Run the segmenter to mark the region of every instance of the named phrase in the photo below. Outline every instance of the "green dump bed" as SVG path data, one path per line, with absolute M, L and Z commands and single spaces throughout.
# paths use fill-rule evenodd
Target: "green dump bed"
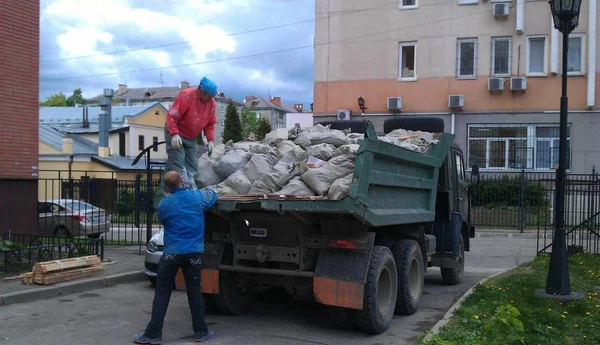
M 379 141 L 373 126 L 369 124 L 357 154 L 353 181 L 348 195 L 341 200 L 318 200 L 283 198 L 272 196 L 266 198 L 252 197 L 223 198 L 218 201 L 215 211 L 227 213 L 243 209 L 262 210 L 270 212 L 323 213 L 331 214 L 336 213 L 351 214 L 370 226 L 381 226 L 434 221 L 435 215 L 435 204 L 439 171 L 452 145 L 454 134 L 442 133 L 437 137 L 438 143 L 432 144 L 425 153 L 416 152 L 388 143 Z

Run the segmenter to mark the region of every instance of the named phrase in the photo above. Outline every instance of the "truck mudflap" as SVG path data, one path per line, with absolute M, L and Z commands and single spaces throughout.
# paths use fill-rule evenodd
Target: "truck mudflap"
M 460 239 L 463 220 L 461 216 L 458 212 L 453 212 L 451 218 L 450 222 L 442 223 L 434 223 L 433 232 L 436 238 L 436 253 L 431 257 L 433 266 L 452 268 L 456 267 L 456 259 L 460 253 Z
M 317 302 L 327 305 L 362 310 L 363 306 L 364 285 L 366 280 L 367 273 L 375 237 L 375 233 L 368 233 L 368 239 L 363 251 L 340 249 L 323 249 L 319 254 L 313 278 L 313 292 Z
M 219 268 L 224 250 L 224 243 L 221 242 L 211 243 L 206 242 L 205 245 L 205 250 L 202 254 L 201 287 L 202 293 L 213 294 L 219 294 Z

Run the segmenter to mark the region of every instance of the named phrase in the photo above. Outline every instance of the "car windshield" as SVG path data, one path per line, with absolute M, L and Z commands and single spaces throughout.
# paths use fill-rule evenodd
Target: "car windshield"
M 96 207 L 92 205 L 82 201 L 73 200 L 70 200 L 66 201 L 62 201 L 60 204 L 65 207 L 69 208 L 73 210 L 91 210 L 96 208 Z

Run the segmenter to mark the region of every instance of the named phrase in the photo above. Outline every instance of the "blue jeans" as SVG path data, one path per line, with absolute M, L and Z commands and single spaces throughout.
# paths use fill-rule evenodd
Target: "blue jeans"
M 153 303 L 151 320 L 147 326 L 144 335 L 150 338 L 162 338 L 162 332 L 164 320 L 176 278 L 177 271 L 181 267 L 183 275 L 185 280 L 189 306 L 192 314 L 192 325 L 195 334 L 204 334 L 209 330 L 205 321 L 205 307 L 201 290 L 201 258 L 200 253 L 189 253 L 191 254 L 163 255 L 159 261 L 158 265 L 157 278 Z

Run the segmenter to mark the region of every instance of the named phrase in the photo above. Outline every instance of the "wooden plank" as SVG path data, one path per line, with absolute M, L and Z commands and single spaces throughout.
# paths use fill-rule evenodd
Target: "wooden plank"
M 100 258 L 96 255 L 92 255 L 83 257 L 73 258 L 35 263 L 33 271 L 38 272 L 44 273 L 63 270 L 73 268 L 91 266 L 97 266 L 101 264 Z
M 103 273 L 103 266 L 93 266 L 92 267 L 82 268 L 78 268 L 59 272 L 55 273 L 50 273 L 45 275 L 41 277 L 42 285 L 49 285 L 57 283 L 62 282 L 99 275 Z

